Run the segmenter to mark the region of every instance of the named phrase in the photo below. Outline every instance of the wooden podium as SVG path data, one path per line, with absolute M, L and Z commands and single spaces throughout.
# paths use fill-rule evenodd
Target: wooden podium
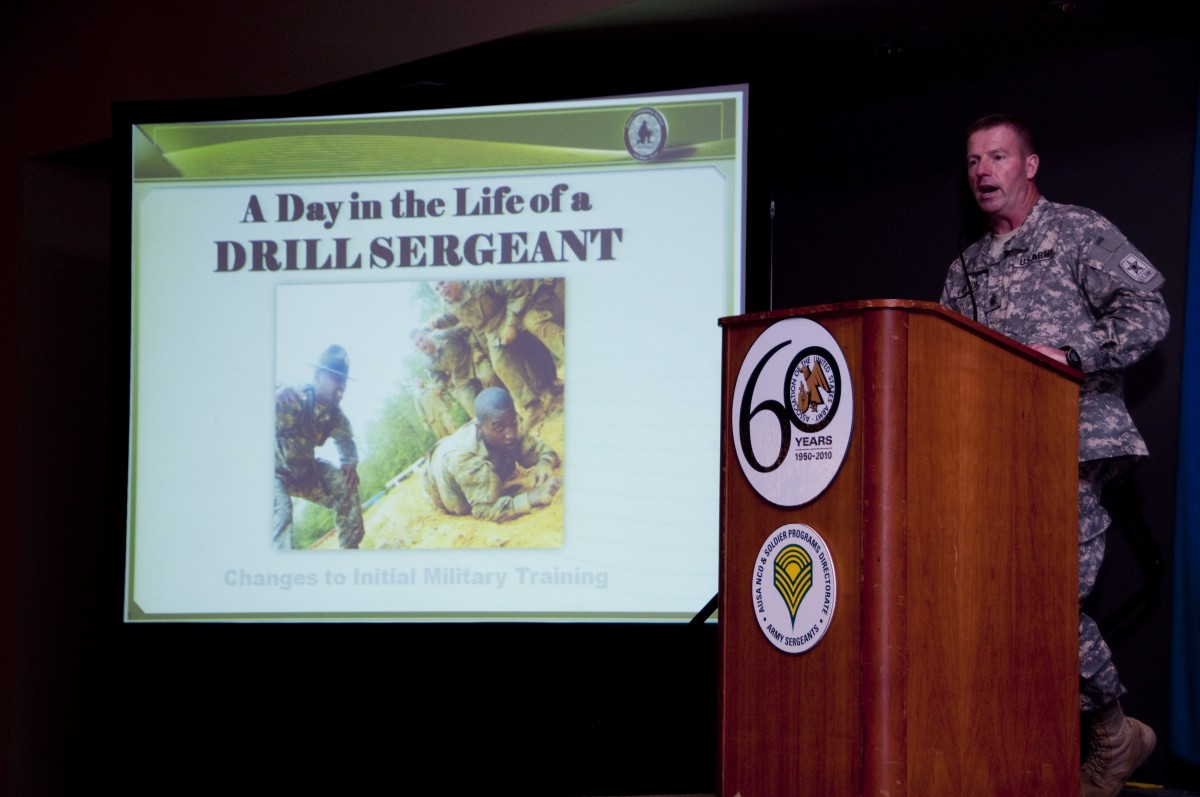
M 720 790 L 723 797 L 1077 797 L 1079 790 L 1077 547 L 1077 373 L 936 304 L 901 300 L 874 300 L 723 318 L 723 378 L 720 597 Z M 733 396 L 748 351 L 767 329 L 789 317 L 810 319 L 829 332 L 844 356 L 853 393 L 853 424 L 842 464 L 824 492 L 798 506 L 780 506 L 762 497 L 745 475 L 732 435 L 740 433 Z M 777 649 L 762 629 L 750 585 L 766 539 L 786 524 L 803 524 L 822 535 L 836 569 L 836 607 L 820 642 L 800 654 Z

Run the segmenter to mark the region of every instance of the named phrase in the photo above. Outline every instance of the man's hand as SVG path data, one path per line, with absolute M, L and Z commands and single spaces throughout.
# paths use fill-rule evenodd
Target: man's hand
M 533 470 L 533 484 L 536 486 L 542 484 L 555 476 L 553 463 L 545 460 L 540 460 L 535 466 Z
M 544 481 L 528 492 L 529 499 L 532 506 L 539 507 L 546 506 L 550 504 L 554 496 L 559 490 L 562 484 L 561 478 L 555 476 Z
M 298 391 L 293 386 L 288 386 L 281 389 L 277 395 L 277 411 L 281 410 L 289 412 L 294 412 L 299 410 L 302 404 L 302 400 Z
M 1041 344 L 1032 344 L 1030 348 L 1064 365 L 1068 364 L 1065 352 L 1058 348 Z
M 359 476 L 357 473 L 356 466 L 352 465 L 343 465 L 341 468 L 341 473 L 349 490 L 353 492 L 357 492 L 360 481 Z

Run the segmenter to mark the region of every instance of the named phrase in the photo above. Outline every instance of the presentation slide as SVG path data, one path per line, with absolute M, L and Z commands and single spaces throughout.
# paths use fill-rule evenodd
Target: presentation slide
M 718 590 L 721 317 L 742 312 L 746 87 L 725 87 L 670 94 L 375 115 L 131 124 L 131 374 L 126 621 L 688 621 Z

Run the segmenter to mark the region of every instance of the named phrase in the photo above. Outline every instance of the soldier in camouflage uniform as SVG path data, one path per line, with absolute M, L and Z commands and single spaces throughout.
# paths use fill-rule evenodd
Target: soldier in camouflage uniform
M 451 415 L 451 407 L 446 398 L 444 380 L 437 378 L 431 385 L 422 380 L 413 387 L 414 404 L 421 420 L 428 430 L 438 438 L 446 437 L 456 428 Z
M 435 283 L 435 289 L 443 301 L 444 314 L 432 320 L 429 326 L 435 329 L 446 329 L 461 325 L 471 330 L 480 349 L 486 353 L 492 369 L 512 397 L 518 413 L 529 426 L 542 415 L 542 405 L 536 389 L 537 380 L 530 367 L 513 349 L 507 330 L 516 325 L 517 298 L 512 291 L 517 281 L 481 281 L 440 281 Z
M 513 342 L 522 329 L 534 336 L 552 355 L 559 381 L 563 378 L 564 350 L 564 322 L 563 281 L 560 277 L 540 279 L 514 280 L 504 281 L 508 297 L 507 306 L 508 315 L 501 333 L 501 339 L 507 344 Z
M 1003 114 L 981 118 L 969 128 L 967 152 L 968 179 L 978 205 L 989 218 L 992 228 L 949 267 L 941 303 L 1084 373 L 1080 392 L 1079 603 L 1090 594 L 1102 562 L 1109 517 L 1099 502 L 1105 483 L 1148 452 L 1123 401 L 1123 370 L 1145 356 L 1166 334 L 1169 317 L 1159 290 L 1164 278 L 1111 222 L 1088 208 L 1055 204 L 1040 196 L 1034 180 L 1039 163 L 1030 129 L 1023 121 Z M 1080 612 L 1081 710 L 1091 733 L 1091 750 L 1081 773 L 1083 797 L 1117 794 L 1128 775 L 1145 761 L 1156 743 L 1152 729 L 1123 714 L 1118 699 L 1125 691 L 1095 621 Z
M 349 357 L 341 346 L 333 345 L 322 353 L 315 367 L 313 382 L 304 386 L 282 388 L 276 396 L 276 439 L 273 543 L 278 550 L 295 548 L 292 536 L 292 495 L 334 509 L 339 543 L 342 548 L 357 548 L 365 532 L 358 492 L 357 454 L 351 425 L 339 406 L 349 374 Z M 314 451 L 330 438 L 334 440 L 340 455 L 340 468 L 315 457 Z
M 477 348 L 472 331 L 464 326 L 455 326 L 444 330 L 416 329 L 410 335 L 415 346 L 429 358 L 429 368 L 439 377 L 444 378 L 451 394 L 470 416 L 474 417 L 474 400 L 485 386 L 493 386 L 496 381 L 490 364 Z
M 555 474 L 560 464 L 560 457 L 540 439 L 520 432 L 518 419 L 511 396 L 504 389 L 492 387 L 482 391 L 476 401 L 476 419 L 437 443 L 429 454 L 425 477 L 425 490 L 431 501 L 439 510 L 452 515 L 468 515 L 495 522 L 504 522 L 528 513 L 535 507 L 548 505 L 561 486 L 561 478 Z M 517 468 L 531 469 L 528 478 Z

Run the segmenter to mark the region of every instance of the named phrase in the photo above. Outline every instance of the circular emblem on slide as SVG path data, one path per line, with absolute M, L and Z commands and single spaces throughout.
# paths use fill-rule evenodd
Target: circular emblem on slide
M 632 112 L 625 125 L 624 138 L 626 148 L 630 155 L 638 160 L 647 161 L 653 160 L 660 156 L 666 147 L 668 133 L 666 120 L 656 109 L 644 107 Z
M 846 457 L 853 424 L 853 395 L 847 363 L 838 344 L 825 328 L 809 319 L 793 318 L 777 322 L 763 331 L 746 354 L 739 371 L 731 403 L 733 443 L 745 477 L 762 497 L 778 506 L 792 507 L 811 502 L 830 485 Z
M 775 647 L 787 653 L 802 653 L 815 646 L 829 629 L 834 613 L 837 595 L 836 576 L 832 556 L 823 538 L 811 527 L 801 524 L 790 524 L 781 527 L 770 534 L 763 544 L 755 561 L 752 579 L 752 603 L 761 631 Z

